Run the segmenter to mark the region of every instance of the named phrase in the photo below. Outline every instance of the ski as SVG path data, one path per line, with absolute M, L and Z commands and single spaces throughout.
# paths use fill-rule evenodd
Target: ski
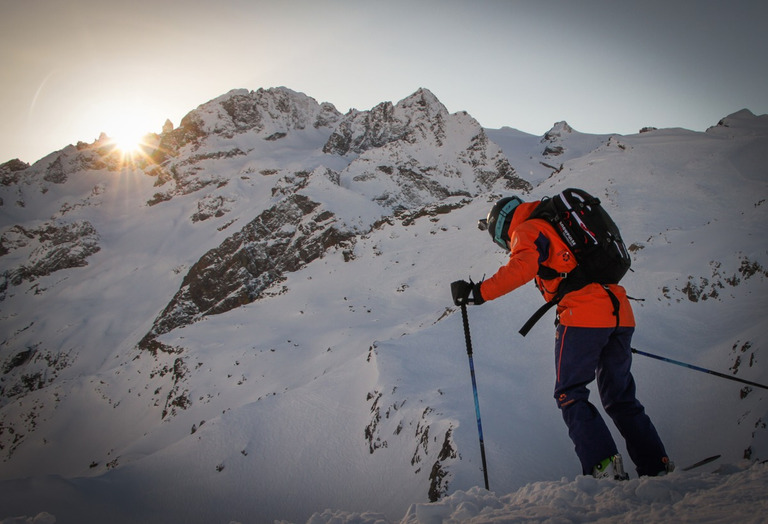
M 704 459 L 697 462 L 682 469 L 682 471 L 688 471 L 710 463 L 720 458 L 722 456 L 719 454 Z

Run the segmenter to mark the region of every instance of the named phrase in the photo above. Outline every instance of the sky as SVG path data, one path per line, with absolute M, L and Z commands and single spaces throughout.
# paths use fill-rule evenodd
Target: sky
M 235 88 L 255 89 L 283 86 L 335 105 L 339 111 L 367 110 L 384 101 L 398 102 L 422 87 L 431 90 L 450 112 L 466 111 L 487 128 L 511 127 L 540 136 L 562 119 L 580 132 L 633 134 L 644 126 L 679 127 L 701 131 L 744 107 L 759 115 L 768 113 L 768 4 L 762 0 L 698 1 L 540 0 L 390 0 L 386 2 L 333 0 L 134 0 L 128 3 L 106 0 L 0 0 L 0 163 L 15 158 L 31 163 L 69 144 L 94 142 L 102 132 L 115 137 L 127 131 L 159 132 L 167 118 L 176 126 L 187 112 Z

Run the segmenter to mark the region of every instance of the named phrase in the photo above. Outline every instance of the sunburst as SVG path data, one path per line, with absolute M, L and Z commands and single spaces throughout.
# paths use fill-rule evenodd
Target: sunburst
M 140 151 L 143 140 L 144 133 L 142 133 L 132 129 L 127 128 L 120 130 L 111 137 L 115 147 L 124 155 L 132 155 Z
M 152 134 L 147 132 L 142 128 L 142 124 L 135 120 L 127 117 L 122 119 L 117 119 L 111 123 L 112 131 L 108 133 L 109 139 L 109 143 L 113 153 L 119 156 L 121 166 L 136 166 L 138 162 L 150 160 L 148 153 L 153 147 L 150 138 Z

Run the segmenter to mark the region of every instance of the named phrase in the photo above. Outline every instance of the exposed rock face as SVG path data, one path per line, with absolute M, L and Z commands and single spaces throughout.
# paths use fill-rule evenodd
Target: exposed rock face
M 383 102 L 369 111 L 354 111 L 345 117 L 331 136 L 322 150 L 326 153 L 345 155 L 351 152 L 359 154 L 369 149 L 381 147 L 391 142 L 402 139 L 407 135 L 408 131 L 407 123 L 402 121 L 396 114 L 394 105 L 390 102 Z
M 99 251 L 99 236 L 93 225 L 86 221 L 79 221 L 72 223 L 47 222 L 39 227 L 28 229 L 19 225 L 8 228 L 0 237 L 0 257 L 15 251 L 28 252 L 25 262 L 5 269 L 2 275 L 3 280 L 0 284 L 0 301 L 4 298 L 8 285 L 18 285 L 25 281 L 30 282 L 59 270 L 87 266 L 87 257 Z
M 450 466 L 460 458 L 453 436 L 453 425 L 436 424 L 437 428 L 431 424 L 431 416 L 434 410 L 426 406 L 417 418 L 406 420 L 398 413 L 406 403 L 406 399 L 394 399 L 380 391 L 375 390 L 368 393 L 366 400 L 371 403 L 369 422 L 364 431 L 365 439 L 370 455 L 389 447 L 391 441 L 403 438 L 402 434 L 405 427 L 415 427 L 415 448 L 410 460 L 414 474 L 418 474 L 424 469 L 429 470 L 429 482 L 428 497 L 431 503 L 437 501 L 449 492 Z M 375 345 L 369 349 L 369 355 L 373 355 L 377 351 Z M 436 451 L 434 447 L 438 442 L 442 442 L 440 450 Z
M 8 186 L 19 182 L 19 173 L 24 170 L 30 167 L 28 164 L 18 159 L 14 159 L 0 165 L 0 184 Z M 1 201 L 0 205 L 2 205 Z
M 206 315 L 219 314 L 254 301 L 276 284 L 283 280 L 286 273 L 295 271 L 321 256 L 331 248 L 340 246 L 352 239 L 354 234 L 338 229 L 334 214 L 303 195 L 292 195 L 261 214 L 219 246 L 203 255 L 187 274 L 180 289 L 155 322 L 152 331 L 142 340 L 140 347 L 151 350 L 156 336 L 193 322 Z
M 563 154 L 565 150 L 561 142 L 564 136 L 573 133 L 574 130 L 564 121 L 556 123 L 544 136 L 541 141 L 542 143 L 546 144 L 543 154 L 550 157 L 555 156 L 559 156 Z
M 382 147 L 393 142 L 402 141 L 409 144 L 414 144 L 426 142 L 438 147 L 443 147 L 446 136 L 448 121 L 451 117 L 447 110 L 431 92 L 425 89 L 419 89 L 416 93 L 394 105 L 390 102 L 381 103 L 369 111 L 352 111 L 341 121 L 323 149 L 324 152 L 344 155 L 351 152 L 359 154 L 368 150 Z
M 561 138 L 565 135 L 570 134 L 574 132 L 573 128 L 565 121 L 561 121 L 556 123 L 544 136 L 541 142 L 553 142 Z

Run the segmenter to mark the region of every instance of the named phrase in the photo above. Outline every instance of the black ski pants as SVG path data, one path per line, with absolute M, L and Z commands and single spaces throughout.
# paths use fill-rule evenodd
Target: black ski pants
M 634 329 L 630 327 L 608 328 L 588 328 L 559 325 L 556 334 L 556 374 L 555 397 L 582 465 L 583 474 L 590 475 L 595 465 L 618 452 L 615 442 L 605 422 L 596 408 L 589 400 L 588 384 L 597 379 L 597 387 L 602 405 L 624 439 L 629 456 L 635 465 L 638 474 L 654 476 L 665 470 L 666 451 L 653 424 L 636 396 L 636 385 L 630 370 L 632 358 L 630 345 Z

